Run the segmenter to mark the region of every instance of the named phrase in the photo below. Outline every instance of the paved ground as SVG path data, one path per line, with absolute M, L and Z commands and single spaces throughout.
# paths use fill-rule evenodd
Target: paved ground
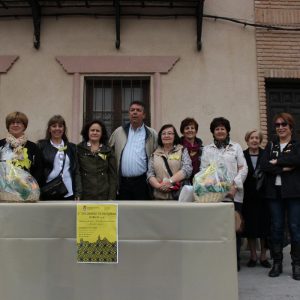
M 280 277 L 276 278 L 271 278 L 267 276 L 268 269 L 263 268 L 259 265 L 253 268 L 248 268 L 246 264 L 249 258 L 249 251 L 241 251 L 241 269 L 238 274 L 239 288 L 239 300 L 280 300 L 284 299 L 293 300 L 300 300 L 300 281 L 293 280 L 291 276 L 292 272 L 291 268 L 290 251 L 290 247 L 286 247 L 284 250 L 284 259 L 283 272 Z

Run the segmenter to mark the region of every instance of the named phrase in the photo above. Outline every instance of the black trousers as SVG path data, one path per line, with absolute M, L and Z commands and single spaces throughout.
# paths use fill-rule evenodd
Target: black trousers
M 152 199 L 150 198 L 149 187 L 146 178 L 146 174 L 142 174 L 144 175 L 133 177 L 121 177 L 120 180 L 119 193 L 117 199 L 122 200 L 148 200 Z

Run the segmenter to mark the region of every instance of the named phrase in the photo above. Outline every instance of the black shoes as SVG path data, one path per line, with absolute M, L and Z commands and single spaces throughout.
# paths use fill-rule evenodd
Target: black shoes
M 264 268 L 271 268 L 272 266 L 270 262 L 266 259 L 264 260 L 260 260 L 260 265 Z
M 260 265 L 265 268 L 271 268 L 272 266 L 268 260 L 266 259 L 264 260 L 260 260 Z M 247 262 L 247 267 L 252 268 L 256 266 L 257 264 L 257 260 L 249 259 L 248 264 Z
M 300 280 L 300 266 L 298 265 L 293 265 L 292 267 L 293 275 L 292 273 L 292 278 L 295 280 Z
M 257 260 L 250 259 L 247 264 L 248 265 L 246 266 L 251 268 L 256 266 L 257 262 Z
M 274 262 L 273 265 L 272 269 L 269 271 L 268 276 L 271 277 L 276 277 L 280 276 L 280 275 L 282 272 L 282 262 Z

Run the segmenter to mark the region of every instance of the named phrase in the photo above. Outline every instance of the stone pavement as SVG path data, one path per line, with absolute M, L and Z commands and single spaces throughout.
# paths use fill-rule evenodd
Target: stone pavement
M 290 248 L 289 246 L 284 249 L 284 257 L 283 272 L 280 277 L 274 278 L 270 278 L 267 274 L 269 269 L 265 269 L 258 264 L 255 268 L 248 268 L 246 264 L 249 258 L 249 251 L 245 250 L 241 252 L 241 269 L 238 274 L 239 294 L 239 300 L 285 300 L 283 299 L 294 300 L 300 300 L 300 282 L 291 278 L 292 271 L 290 255 Z

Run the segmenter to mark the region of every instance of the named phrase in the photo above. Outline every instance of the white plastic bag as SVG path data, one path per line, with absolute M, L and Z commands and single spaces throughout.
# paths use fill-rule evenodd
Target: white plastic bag
M 189 185 L 184 185 L 181 190 L 178 201 L 181 202 L 193 202 L 194 200 L 193 186 Z
M 24 202 L 28 201 L 30 202 L 34 202 L 39 200 L 40 192 L 38 184 L 32 175 L 26 171 L 18 167 L 14 166 L 11 162 L 7 161 L 8 162 L 0 162 L 0 201 Z
M 201 197 L 203 198 L 203 202 L 218 202 L 222 200 L 229 191 L 231 187 L 233 179 L 228 175 L 229 173 L 222 161 L 216 158 L 210 162 L 210 163 L 207 167 L 203 169 L 194 176 L 193 186 L 195 195 L 196 201 L 202 202 Z

